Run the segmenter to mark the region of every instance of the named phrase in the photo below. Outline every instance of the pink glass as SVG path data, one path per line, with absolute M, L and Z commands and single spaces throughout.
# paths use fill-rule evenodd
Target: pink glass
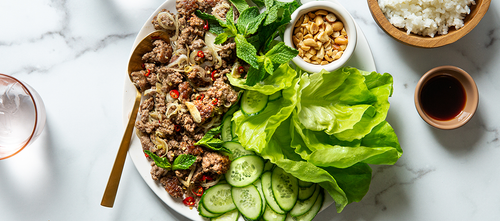
M 46 118 L 45 108 L 42 100 L 39 94 L 30 86 L 11 76 L 0 74 L 0 160 L 14 156 L 27 146 L 34 142 L 44 129 Z

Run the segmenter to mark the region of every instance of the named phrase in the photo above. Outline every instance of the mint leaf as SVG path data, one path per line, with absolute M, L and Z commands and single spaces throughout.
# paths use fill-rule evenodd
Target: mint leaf
M 254 68 L 259 68 L 259 66 L 256 55 L 257 55 L 257 51 L 253 45 L 247 42 L 246 38 L 242 35 L 239 34 L 235 36 L 236 50 L 237 57 L 238 57 L 243 60 L 249 64 Z
M 180 155 L 175 159 L 173 163 L 172 170 L 182 170 L 187 169 L 192 166 L 191 165 L 195 163 L 196 159 L 196 156 L 187 154 L 184 154 Z
M 227 29 L 222 33 L 218 34 L 214 41 L 214 44 L 219 44 L 219 45 L 224 43 L 229 37 L 233 37 L 232 33 L 228 30 Z
M 222 132 L 222 125 L 219 126 L 211 129 L 204 135 L 202 139 L 195 143 L 194 145 L 198 145 L 203 146 L 207 148 L 209 148 L 213 150 L 226 152 L 228 153 L 232 153 L 230 150 L 223 146 L 225 142 L 220 139 L 214 137 Z
M 279 7 L 277 6 L 273 6 L 268 9 L 266 18 L 264 24 L 264 26 L 266 26 L 274 22 L 278 19 L 278 11 Z
M 255 33 L 264 19 L 266 15 L 265 13 L 261 14 L 260 13 L 258 8 L 256 7 L 250 7 L 243 11 L 240 15 L 238 19 L 237 25 L 238 31 L 246 37 L 250 35 Z
M 220 22 L 225 26 L 225 22 L 216 18 L 214 15 L 205 13 L 198 10 L 196 10 L 195 13 L 196 16 L 203 20 L 208 21 L 209 27 L 209 31 L 215 34 L 220 34 L 224 32 L 224 29 Z
M 252 0 L 258 7 L 262 7 L 266 5 L 265 4 L 263 0 Z
M 248 3 L 244 0 L 230 0 L 230 1 L 237 9 L 240 14 L 249 7 Z
M 259 82 L 264 78 L 266 74 L 266 69 L 262 66 L 264 65 L 259 65 L 259 68 L 255 68 L 251 67 L 249 69 L 245 83 L 246 84 L 244 85 L 253 86 Z
M 172 167 L 167 158 L 163 157 L 160 157 L 153 153 L 148 150 L 143 151 L 150 156 L 158 167 L 163 168 L 168 170 L 172 169 Z
M 277 44 L 270 50 L 265 54 L 266 58 L 269 58 L 272 63 L 279 64 L 286 63 L 288 62 L 296 56 L 298 55 L 298 50 L 295 49 L 288 46 L 283 42 L 280 42 Z

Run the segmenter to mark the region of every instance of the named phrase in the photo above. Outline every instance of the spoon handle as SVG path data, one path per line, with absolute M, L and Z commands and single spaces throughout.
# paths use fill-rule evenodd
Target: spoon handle
M 141 93 L 137 90 L 134 106 L 126 127 L 114 164 L 101 202 L 101 205 L 107 207 L 113 207 L 122 172 L 131 140 L 135 122 L 137 115 L 141 98 Z

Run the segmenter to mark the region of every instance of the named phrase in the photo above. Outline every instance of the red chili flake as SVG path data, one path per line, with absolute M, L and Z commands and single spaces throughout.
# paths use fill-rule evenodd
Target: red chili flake
M 196 98 L 196 100 L 203 100 L 205 95 L 203 94 L 199 94 Z
M 215 74 L 219 73 L 217 72 L 219 71 L 215 70 L 213 72 L 212 70 L 211 77 L 212 81 L 215 81 Z
M 172 98 L 177 99 L 179 96 L 179 92 L 176 90 L 174 89 L 169 92 L 169 93 Z
M 208 21 L 207 19 L 203 27 L 203 29 L 208 31 L 209 30 L 209 26 Z
M 215 98 L 212 100 L 212 103 L 215 107 L 218 103 L 218 100 L 219 99 Z
M 245 71 L 244 67 L 243 66 L 239 66 L 238 69 L 239 73 L 244 73 Z
M 204 58 L 204 54 L 203 51 L 202 52 L 201 50 L 197 52 L 197 56 L 201 58 Z
M 195 194 L 197 196 L 202 196 L 204 192 L 204 190 L 202 186 L 197 186 L 197 187 L 192 189 L 193 194 Z
M 210 176 L 208 176 L 203 174 L 201 180 L 202 181 L 211 181 L 214 179 Z
M 188 197 L 183 200 L 184 205 L 189 206 L 194 206 L 195 202 L 195 199 L 192 197 Z
M 174 130 L 177 132 L 179 132 L 181 129 L 180 125 L 176 125 L 178 124 L 174 125 Z
M 147 77 L 151 74 L 151 70 L 149 69 L 147 69 L 147 73 L 143 74 Z
M 146 153 L 144 153 L 146 158 L 149 158 L 149 155 Z

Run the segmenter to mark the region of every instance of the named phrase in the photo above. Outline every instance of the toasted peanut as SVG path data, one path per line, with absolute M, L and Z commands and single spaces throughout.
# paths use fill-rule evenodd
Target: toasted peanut
M 323 43 L 319 41 L 316 42 L 316 47 L 313 47 L 317 50 L 319 50 L 323 45 Z
M 295 34 L 295 36 L 300 40 L 298 41 L 302 41 L 304 37 L 302 33 L 300 32 L 298 33 Z
M 315 34 L 319 31 L 319 27 L 316 23 L 312 23 L 309 29 L 309 31 L 311 34 Z
M 307 52 L 313 55 L 316 55 L 317 51 L 315 48 L 311 47 L 311 49 Z
M 346 36 L 347 36 L 347 33 L 344 27 L 341 31 L 341 35 Z
M 333 58 L 335 60 L 339 59 L 343 54 L 343 52 L 341 51 L 337 53 Z
M 305 58 L 306 56 L 309 60 L 313 55 L 314 54 L 310 53 L 310 50 L 309 52 L 305 54 Z
M 330 56 L 330 58 L 333 54 L 333 50 L 328 50 L 327 52 L 326 50 L 326 55 Z
M 308 15 L 310 19 L 314 19 L 316 16 L 317 15 L 311 12 L 310 12 L 306 15 Z
M 305 39 L 313 39 L 314 38 L 312 34 L 308 34 L 303 37 Z
M 348 41 L 345 37 L 341 36 L 340 36 L 336 38 L 335 39 L 335 43 L 340 45 L 347 44 L 348 42 Z
M 315 23 L 319 26 L 323 24 L 324 22 L 323 18 L 321 17 L 323 16 L 316 16 L 315 19 Z
M 298 27 L 303 23 L 304 17 L 305 16 L 301 16 L 297 21 L 294 26 L 294 27 Z
M 325 30 L 324 30 L 327 35 L 332 35 L 333 33 L 333 29 L 331 25 L 329 24 L 331 23 L 324 23 L 325 27 Z
M 323 59 L 325 54 L 324 48 L 322 46 L 319 51 L 319 52 L 316 53 L 316 57 L 320 58 L 318 59 Z
M 324 59 L 329 62 L 333 61 L 334 60 L 330 57 L 332 56 L 326 55 L 325 54 Z
M 333 31 L 341 31 L 343 28 L 344 27 L 342 22 L 341 21 L 337 21 L 332 24 Z
M 302 31 L 301 28 L 295 28 L 293 33 L 296 34 Z
M 303 60 L 310 63 L 311 62 L 310 59 L 305 56 L 304 55 Z
M 306 14 L 305 16 L 304 14 L 304 18 L 302 23 L 308 23 L 310 21 L 310 17 Z
M 325 20 L 329 22 L 335 22 L 337 18 L 336 17 L 334 14 L 330 13 L 325 16 Z
M 300 47 L 298 50 L 298 56 L 303 57 L 304 53 L 304 49 L 303 51 Z
M 328 14 L 328 12 L 324 10 L 319 10 L 314 13 L 317 15 L 324 16 Z
M 324 60 L 323 62 L 322 60 L 320 64 L 322 65 L 325 65 L 329 63 L 330 62 Z
M 317 40 L 321 41 L 323 44 L 329 41 L 330 38 L 328 36 L 325 32 L 320 32 L 318 35 Z
M 312 47 L 316 46 L 316 41 L 314 39 L 310 38 L 307 38 L 303 41 L 304 45 Z
M 340 32 L 336 31 L 337 32 L 334 32 L 331 36 L 335 38 L 339 37 L 341 35 Z
M 309 46 L 307 46 L 303 44 L 299 46 L 302 50 L 307 51 L 308 51 L 312 48 Z
M 294 44 L 297 45 L 301 42 L 300 41 L 296 36 L 293 36 L 292 39 Z
M 344 44 L 339 46 L 341 51 L 345 51 L 345 50 L 347 46 L 347 45 Z

